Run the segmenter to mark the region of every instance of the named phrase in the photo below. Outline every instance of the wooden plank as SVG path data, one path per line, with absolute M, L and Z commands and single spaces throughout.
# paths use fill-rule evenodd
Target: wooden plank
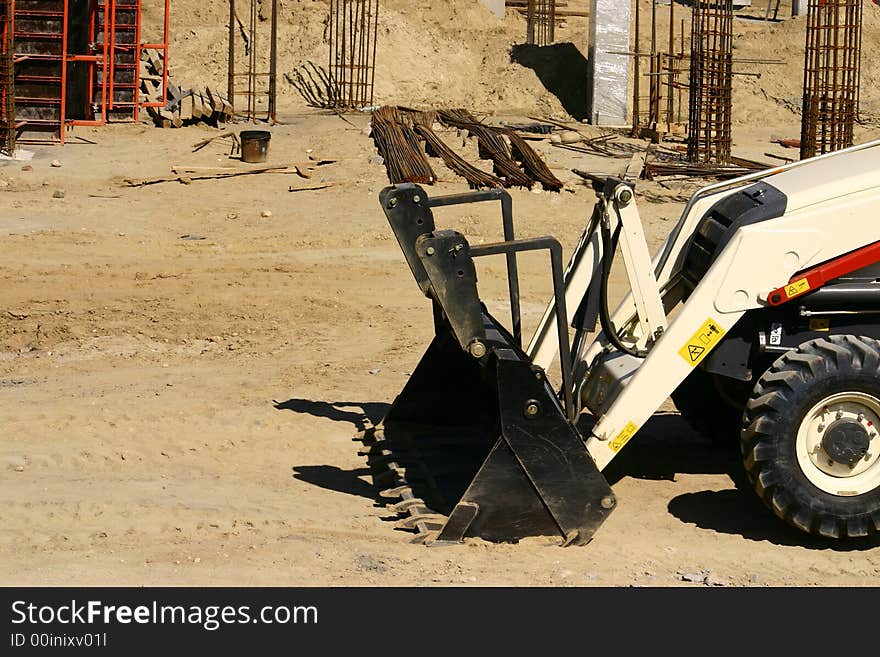
M 178 175 L 144 179 L 124 179 L 123 182 L 126 186 L 133 187 L 138 187 L 169 182 L 183 182 L 187 184 L 192 181 L 197 180 L 212 180 L 228 178 L 247 175 L 252 175 L 266 173 L 295 173 L 295 169 L 292 169 L 285 166 L 279 167 L 264 167 L 256 169 L 245 169 L 232 171 L 228 172 L 224 171 L 219 173 L 199 173 L 187 175 Z
M 195 90 L 191 89 L 189 101 L 191 109 L 190 113 L 193 119 L 198 120 L 202 119 L 202 106 L 200 98 Z
M 634 153 L 627 167 L 623 177 L 624 182 L 632 183 L 634 186 L 641 177 L 645 164 L 647 156 L 647 151 L 642 151 L 640 152 Z
M 187 91 L 188 92 L 183 92 L 179 106 L 180 117 L 182 121 L 187 121 L 193 119 L 192 108 L 192 104 L 190 100 L 191 92 Z

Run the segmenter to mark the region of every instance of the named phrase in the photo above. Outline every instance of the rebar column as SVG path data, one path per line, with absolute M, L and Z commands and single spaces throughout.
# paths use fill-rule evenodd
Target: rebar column
M 229 0 L 228 44 L 227 96 L 228 102 L 235 107 L 235 26 L 237 18 L 235 8 L 235 0 Z
M 542 46 L 553 44 L 555 38 L 556 5 L 556 0 L 527 0 L 527 44 Z
M 262 13 L 264 0 L 229 0 L 227 83 L 227 99 L 236 109 L 236 115 L 241 119 L 254 122 L 262 120 L 274 122 L 276 118 L 277 72 L 277 29 L 278 11 L 277 0 L 265 0 L 265 4 L 269 6 L 269 23 L 267 27 L 261 26 L 265 21 Z M 267 103 L 265 116 L 261 116 L 259 105 L 265 96 Z M 236 8 L 247 9 L 247 19 L 243 22 Z M 243 44 L 243 51 L 239 57 L 236 42 L 240 38 Z M 246 100 L 235 104 L 242 96 Z
M 344 108 L 359 108 L 373 105 L 379 0 L 330 0 L 330 11 L 328 31 L 329 39 L 329 54 L 328 99 L 330 106 Z
M 687 157 L 690 162 L 718 165 L 729 164 L 731 152 L 732 58 L 732 41 L 733 13 L 732 0 L 694 0 L 693 5 L 691 42 L 689 128 Z
M 819 154 L 839 150 L 853 145 L 853 127 L 858 112 L 860 75 L 862 0 L 808 0 L 807 17 L 801 140 L 801 158 L 805 159 Z

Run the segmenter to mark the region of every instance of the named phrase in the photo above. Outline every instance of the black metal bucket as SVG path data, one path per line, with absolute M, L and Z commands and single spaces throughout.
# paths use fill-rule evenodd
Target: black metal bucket
M 254 130 L 247 131 L 241 131 L 239 135 L 241 146 L 241 153 L 242 161 L 249 163 L 261 163 L 267 161 L 269 144 L 271 137 L 270 131 Z
M 554 239 L 510 240 L 500 244 L 470 247 L 463 236 L 453 231 L 435 231 L 431 207 L 497 199 L 509 210 L 509 195 L 496 191 L 429 199 L 422 188 L 410 184 L 386 188 L 380 199 L 419 286 L 434 303 L 435 338 L 380 425 L 362 436 L 365 454 L 382 497 L 397 500 L 389 506 L 403 516 L 400 526 L 418 531 L 418 539 L 430 543 L 458 542 L 469 536 L 497 542 L 513 542 L 529 536 L 559 536 L 564 544 L 585 544 L 615 506 L 615 498 L 605 478 L 600 473 L 542 369 L 533 365 L 519 344 L 519 337 L 507 331 L 478 300 L 473 256 L 521 250 L 534 250 Z M 561 285 L 561 263 L 554 264 L 554 289 Z

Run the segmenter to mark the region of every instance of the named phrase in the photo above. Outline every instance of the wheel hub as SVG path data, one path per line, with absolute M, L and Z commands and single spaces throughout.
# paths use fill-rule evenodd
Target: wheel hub
M 880 398 L 858 391 L 831 394 L 811 408 L 804 416 L 798 430 L 796 449 L 797 459 L 802 471 L 811 482 L 819 488 L 834 495 L 845 496 L 859 495 L 874 489 L 880 484 L 880 436 L 877 431 L 880 426 Z
M 864 458 L 868 451 L 870 440 L 868 432 L 864 425 L 856 419 L 845 417 L 831 423 L 825 432 L 821 444 L 822 448 L 833 461 L 851 467 Z

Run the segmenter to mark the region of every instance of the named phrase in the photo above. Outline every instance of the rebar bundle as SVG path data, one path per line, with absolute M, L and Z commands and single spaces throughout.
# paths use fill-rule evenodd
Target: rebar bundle
M 384 106 L 372 113 L 372 135 L 378 151 L 384 161 L 391 184 L 407 182 L 433 184 L 436 177 L 421 146 L 419 139 L 396 107 Z
M 732 45 L 733 15 L 732 0 L 694 0 L 692 18 L 690 77 L 689 132 L 687 157 L 690 162 L 721 165 L 730 162 L 731 147 L 732 61 Z
M 543 160 L 516 131 L 510 128 L 489 126 L 480 122 L 466 110 L 440 110 L 437 115 L 442 123 L 466 130 L 478 139 L 481 155 L 493 161 L 496 173 L 500 176 L 505 187 L 521 186 L 531 188 L 534 182 L 540 182 L 545 189 L 557 191 L 563 187 L 563 183 L 552 173 Z
M 436 179 L 426 156 L 439 157 L 449 169 L 466 180 L 472 189 L 521 186 L 531 188 L 539 181 L 546 190 L 559 191 L 564 185 L 551 171 L 537 153 L 512 128 L 490 126 L 481 122 L 464 109 L 421 111 L 404 107 L 382 106 L 372 114 L 372 136 L 383 160 L 391 183 L 412 182 L 433 183 Z M 438 120 L 442 125 L 465 131 L 477 139 L 481 159 L 491 159 L 496 176 L 484 171 L 466 160 L 441 139 L 434 129 L 434 125 Z M 426 145 L 423 151 L 421 141 Z
M 504 130 L 504 133 L 510 141 L 514 157 L 521 161 L 524 171 L 531 177 L 540 182 L 545 189 L 553 191 L 560 191 L 564 185 L 550 170 L 546 163 L 528 144 L 524 139 L 512 130 Z
M 853 127 L 858 110 L 860 76 L 862 0 L 808 0 L 801 142 L 801 159 L 848 147 L 853 144 Z
M 556 7 L 556 0 L 528 0 L 526 16 L 527 20 L 527 43 L 540 46 L 553 44 L 555 37 Z
M 414 129 L 418 136 L 424 139 L 430 151 L 440 157 L 448 168 L 467 180 L 471 189 L 503 187 L 502 179 L 483 171 L 472 165 L 461 157 L 436 135 L 432 128 L 433 120 L 433 112 L 419 112 L 415 111 L 410 113 L 414 125 Z
M 0 152 L 12 156 L 14 152 L 16 135 L 15 122 L 14 65 L 13 55 L 12 0 L 0 0 Z
M 328 97 L 332 106 L 344 108 L 359 108 L 372 105 L 375 75 L 375 63 L 379 4 L 378 0 L 330 0 L 329 33 L 329 79 Z
M 481 123 L 467 111 L 462 109 L 439 110 L 437 114 L 440 121 L 445 125 L 454 127 L 466 131 L 477 139 L 481 157 L 492 160 L 496 174 L 503 179 L 504 185 L 508 187 L 517 186 L 531 188 L 533 181 L 519 166 L 512 158 L 510 148 L 498 129 L 487 126 Z

